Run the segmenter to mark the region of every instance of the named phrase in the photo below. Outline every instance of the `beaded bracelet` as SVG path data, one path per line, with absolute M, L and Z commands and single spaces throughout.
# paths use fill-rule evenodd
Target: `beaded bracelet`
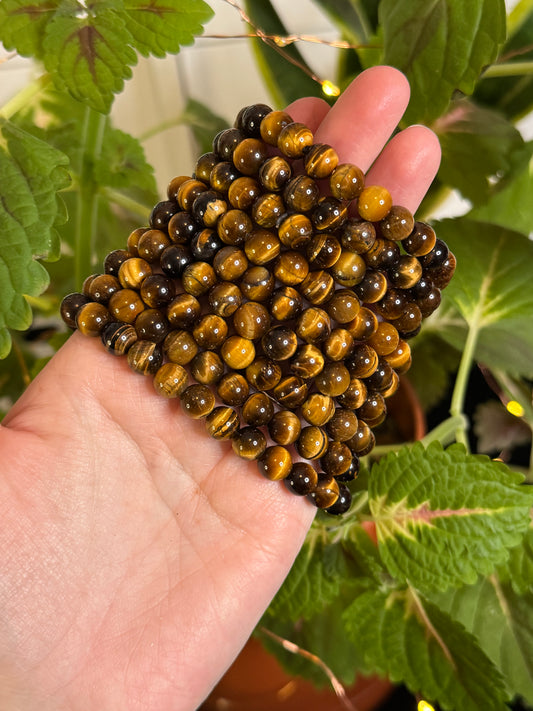
M 440 293 L 454 274 L 455 258 L 429 225 L 415 220 L 406 208 L 394 205 L 386 188 L 366 185 L 363 172 L 353 164 L 341 163 L 331 145 L 314 144 L 312 131 L 283 112 L 258 104 L 241 109 L 233 126 L 215 136 L 212 151 L 199 157 L 192 177 L 180 176 L 170 180 L 166 199 L 154 206 L 148 226 L 135 229 L 128 237 L 126 250 L 113 250 L 104 261 L 104 274 L 87 277 L 81 293 L 68 294 L 61 304 L 61 315 L 67 326 L 89 336 L 100 336 L 107 351 L 126 356 L 132 371 L 153 377 L 155 391 L 167 398 L 179 398 L 184 412 L 193 419 L 204 419 L 208 434 L 218 440 L 230 440 L 235 454 L 247 460 L 257 460 L 260 472 L 270 480 L 282 480 L 293 493 L 310 498 L 316 506 L 336 516 L 348 510 L 352 499 L 347 483 L 357 477 L 360 457 L 370 452 L 375 443 L 374 428 L 386 418 L 386 399 L 393 394 L 412 361 L 408 340 L 419 332 L 422 321 L 440 305 Z

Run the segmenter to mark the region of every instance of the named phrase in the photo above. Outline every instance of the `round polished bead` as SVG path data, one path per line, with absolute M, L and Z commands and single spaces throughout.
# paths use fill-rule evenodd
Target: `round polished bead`
M 152 274 L 152 269 L 149 263 L 145 260 L 137 257 L 133 257 L 125 261 L 120 267 L 118 273 L 118 278 L 123 288 L 136 289 L 140 288 L 143 280 Z
M 385 356 L 384 359 L 394 370 L 401 372 L 405 364 L 409 362 L 411 358 L 411 350 L 409 344 L 404 340 L 401 337 L 396 348 L 393 352 Z
M 402 289 L 407 289 L 415 285 L 419 280 L 422 275 L 422 266 L 417 258 L 409 255 L 401 255 L 397 261 L 389 270 L 388 274 L 390 282 L 394 287 Z
M 290 364 L 291 371 L 295 374 L 305 379 L 315 378 L 320 373 L 324 366 L 325 361 L 323 353 L 317 346 L 310 344 L 306 344 L 299 347 L 293 358 L 291 359 Z
M 228 128 L 217 133 L 213 140 L 213 150 L 221 160 L 226 161 L 231 159 L 236 148 L 243 140 L 245 137 L 239 128 Z
M 342 163 L 337 166 L 330 176 L 329 182 L 331 193 L 335 198 L 345 201 L 350 201 L 358 197 L 364 188 L 364 174 L 360 168 L 353 164 L 347 163 Z
M 324 429 L 320 427 L 311 425 L 307 427 L 303 427 L 296 443 L 296 448 L 298 452 L 303 458 L 311 460 L 318 459 L 327 451 L 329 441 L 326 433 Z
M 177 192 L 177 201 L 182 210 L 190 212 L 192 209 L 193 204 L 196 199 L 201 193 L 209 189 L 204 182 L 191 178 L 180 185 Z
M 311 425 L 319 426 L 323 426 L 333 417 L 335 410 L 335 403 L 331 397 L 318 393 L 312 393 L 302 404 L 301 409 L 303 418 Z
M 369 453 L 375 447 L 375 435 L 367 423 L 360 419 L 357 431 L 353 437 L 346 442 L 350 449 L 360 457 L 362 457 Z
M 332 362 L 326 364 L 321 372 L 315 379 L 315 385 L 319 392 L 334 398 L 342 394 L 349 386 L 351 377 L 347 368 L 341 362 Z
M 302 123 L 294 122 L 283 127 L 278 137 L 277 148 L 286 156 L 290 158 L 298 158 L 303 156 L 305 149 L 313 144 L 313 135 L 310 129 Z
M 112 295 L 121 289 L 120 283 L 117 277 L 107 274 L 93 276 L 89 284 L 86 293 L 92 300 L 103 304 L 107 304 Z
M 333 476 L 325 473 L 319 473 L 316 486 L 312 493 L 308 496 L 319 509 L 326 509 L 332 507 L 338 499 L 340 494 L 339 485 Z
M 290 409 L 295 409 L 301 405 L 305 400 L 308 394 L 308 385 L 300 376 L 288 375 L 281 379 L 277 385 L 272 389 L 272 395 L 281 406 Z
M 193 329 L 193 335 L 198 345 L 201 349 L 214 350 L 220 347 L 224 342 L 228 333 L 228 327 L 224 318 L 215 314 L 206 314 L 196 323 Z
M 214 152 L 210 151 L 200 155 L 196 162 L 194 174 L 195 179 L 201 180 L 203 182 L 207 183 L 209 182 L 212 169 L 219 163 L 219 157 Z
M 233 316 L 233 323 L 236 333 L 246 339 L 254 340 L 262 337 L 268 330 L 270 326 L 270 316 L 268 310 L 263 304 L 257 302 L 249 301 L 241 305 L 237 310 Z
M 261 187 L 258 181 L 248 176 L 243 176 L 236 179 L 230 186 L 228 190 L 228 198 L 232 207 L 243 210 L 248 210 L 261 193 Z
M 366 379 L 366 384 L 368 389 L 375 392 L 384 392 L 392 383 L 394 371 L 390 365 L 385 360 L 380 358 L 377 369 Z
M 246 135 L 258 138 L 262 135 L 260 130 L 263 119 L 268 115 L 272 113 L 272 108 L 263 103 L 257 103 L 246 107 L 240 113 L 238 121 L 238 126 Z
M 111 296 L 108 304 L 108 308 L 113 320 L 132 324 L 140 313 L 144 310 L 145 306 L 138 292 L 132 289 L 122 289 Z
M 424 270 L 428 268 L 435 268 L 441 266 L 448 258 L 449 254 L 449 250 L 446 244 L 441 239 L 436 239 L 435 243 L 431 251 L 421 257 L 420 258 L 420 263 L 424 268 Z
M 139 339 L 151 341 L 158 343 L 162 342 L 166 336 L 169 330 L 169 324 L 163 313 L 157 309 L 146 309 L 137 316 L 134 324 Z
M 240 284 L 241 291 L 246 298 L 252 301 L 260 302 L 264 302 L 270 299 L 274 289 L 275 283 L 274 277 L 266 267 L 262 266 L 254 266 L 247 269 L 243 275 Z
M 181 396 L 181 407 L 186 414 L 193 419 L 200 419 L 206 417 L 213 409 L 215 405 L 215 396 L 208 386 L 200 384 L 194 384 L 187 387 Z
M 389 212 L 392 207 L 392 198 L 388 190 L 380 186 L 366 186 L 358 197 L 358 212 L 362 219 L 373 222 L 377 222 L 383 219 Z
M 276 412 L 270 421 L 268 427 L 269 433 L 273 441 L 279 444 L 287 446 L 293 444 L 299 437 L 301 430 L 300 420 L 296 414 L 290 410 L 284 409 Z
M 239 431 L 239 417 L 235 410 L 227 406 L 220 406 L 214 408 L 206 417 L 205 423 L 208 434 L 213 438 L 217 440 L 223 440 L 230 439 Z
M 328 314 L 332 319 L 342 324 L 352 321 L 357 315 L 360 309 L 360 302 L 354 291 L 347 289 L 338 289 L 332 296 L 325 307 Z
M 347 445 L 339 441 L 332 441 L 329 445 L 328 450 L 320 460 L 320 465 L 324 472 L 334 477 L 342 476 L 350 467 L 352 462 L 352 455 L 351 451 Z
M 318 478 L 317 470 L 308 462 L 297 462 L 294 463 L 290 473 L 285 480 L 287 487 L 294 493 L 301 496 L 310 494 L 316 486 Z
M 364 277 L 366 270 L 365 261 L 356 253 L 345 250 L 343 250 L 335 263 L 331 268 L 331 274 L 337 283 L 344 287 L 352 287 L 359 283 Z
M 240 142 L 233 152 L 232 159 L 235 166 L 244 176 L 253 176 L 257 175 L 262 164 L 267 157 L 267 148 L 263 142 L 254 138 L 246 138 Z
M 139 340 L 132 344 L 127 353 L 127 358 L 128 364 L 134 372 L 145 375 L 154 375 L 158 370 L 162 363 L 163 358 L 161 346 L 151 341 Z
M 241 277 L 246 271 L 248 267 L 248 260 L 243 250 L 234 246 L 222 247 L 215 256 L 213 262 L 213 267 L 217 276 L 224 281 L 235 281 Z
M 400 384 L 400 380 L 399 375 L 396 371 L 392 370 L 392 377 L 389 385 L 385 389 L 380 390 L 381 396 L 385 399 L 392 396 L 398 389 Z
M 255 427 L 260 427 L 268 424 L 274 414 L 274 405 L 272 400 L 265 392 L 257 392 L 250 395 L 243 404 L 241 413 L 244 421 L 248 424 Z
M 190 250 L 192 255 L 195 260 L 210 262 L 221 248 L 222 248 L 223 244 L 215 231 L 209 228 L 202 229 L 192 238 L 190 245 Z
M 306 151 L 304 159 L 304 167 L 307 174 L 311 177 L 317 179 L 328 178 L 338 165 L 339 158 L 335 150 L 330 146 L 326 144 L 316 143 Z
M 417 302 L 426 298 L 431 292 L 435 288 L 432 280 L 424 274 L 423 274 L 419 281 L 410 289 L 406 293 L 410 299 Z
M 144 232 L 140 238 L 137 247 L 137 252 L 139 257 L 145 260 L 149 263 L 154 263 L 159 261 L 162 253 L 171 243 L 170 239 L 165 232 L 157 229 L 152 229 Z
M 380 271 L 367 269 L 365 275 L 361 281 L 354 287 L 354 291 L 362 303 L 373 304 L 381 300 L 387 292 L 388 284 L 386 276 Z
M 391 287 L 380 301 L 376 303 L 375 309 L 383 318 L 388 320 L 397 318 L 401 316 L 404 310 L 409 303 L 409 299 L 405 291 L 400 289 L 396 289 Z
M 331 440 L 339 442 L 344 442 L 353 437 L 357 430 L 358 426 L 358 420 L 356 415 L 352 409 L 341 408 L 337 408 L 331 419 L 328 422 L 326 428 L 327 433 Z
M 221 194 L 213 190 L 207 190 L 203 192 L 194 200 L 192 208 L 192 215 L 200 224 L 206 227 L 213 227 L 221 216 L 227 211 L 228 207 L 227 203 Z
M 166 230 L 168 223 L 171 218 L 179 209 L 176 199 L 161 201 L 155 205 L 150 214 L 149 223 L 152 228 L 156 230 Z
M 197 298 L 191 294 L 183 293 L 175 297 L 169 304 L 167 308 L 167 319 L 173 327 L 182 328 L 189 328 L 194 324 L 201 314 L 201 306 Z
M 167 398 L 175 398 L 180 396 L 184 391 L 187 386 L 187 382 L 188 378 L 186 370 L 180 365 L 173 363 L 165 363 L 157 370 L 153 381 L 156 392 Z
M 84 335 L 94 337 L 99 336 L 106 325 L 111 322 L 112 318 L 110 313 L 105 305 L 94 302 L 88 302 L 80 307 L 76 314 L 76 328 Z
M 132 344 L 138 340 L 137 334 L 134 328 L 131 324 L 116 322 L 109 322 L 102 331 L 101 337 L 103 344 L 108 351 L 116 355 L 123 355 L 128 351 Z
M 314 305 L 319 305 L 324 304 L 329 301 L 333 295 L 335 288 L 335 283 L 329 272 L 322 270 L 310 272 L 299 286 L 299 290 L 304 299 Z
M 198 352 L 198 345 L 190 332 L 186 330 L 172 330 L 167 335 L 163 343 L 163 351 L 168 360 L 177 364 L 185 365 L 191 362 Z
M 414 219 L 412 213 L 406 208 L 402 206 L 393 205 L 387 215 L 380 221 L 379 226 L 380 231 L 383 237 L 397 241 L 402 241 L 410 235 L 414 227 Z
M 281 250 L 281 244 L 279 238 L 270 230 L 259 228 L 255 228 L 248 237 L 244 246 L 245 253 L 250 263 L 257 265 L 264 265 L 277 258 Z
M 267 391 L 272 389 L 280 382 L 282 375 L 282 369 L 277 363 L 263 356 L 261 356 L 253 361 L 246 369 L 246 378 L 252 387 L 259 391 Z
M 168 234 L 173 243 L 180 244 L 187 244 L 191 241 L 193 237 L 201 228 L 200 224 L 187 212 L 180 212 L 173 216 L 168 225 Z
M 169 182 L 167 188 L 167 193 L 168 199 L 173 200 L 177 200 L 177 194 L 180 186 L 185 182 L 191 179 L 190 176 L 182 175 L 172 178 Z
M 403 313 L 399 318 L 395 319 L 391 322 L 403 339 L 411 338 L 418 334 L 420 330 L 423 318 L 421 309 L 417 304 L 411 303 L 406 306 Z
M 209 305 L 214 313 L 224 318 L 228 318 L 233 315 L 242 303 L 242 294 L 238 286 L 232 282 L 221 282 L 213 287 L 209 292 L 208 297 Z
M 419 257 L 426 255 L 434 248 L 436 241 L 436 234 L 433 228 L 429 225 L 419 221 L 415 221 L 412 233 L 404 239 L 402 245 L 406 252 L 414 256 Z
M 288 182 L 283 193 L 284 200 L 288 210 L 296 212 L 307 212 L 313 209 L 318 203 L 320 192 L 318 185 L 312 178 L 304 175 L 299 175 Z
M 232 448 L 236 455 L 246 460 L 255 460 L 261 457 L 264 453 L 267 447 L 267 443 L 266 438 L 262 431 L 254 427 L 244 427 L 235 434 L 232 440 Z
M 335 198 L 331 197 L 322 197 L 319 201 L 318 205 L 314 208 L 311 217 L 312 223 L 316 230 L 321 231 L 336 231 L 343 225 L 347 218 L 347 208 L 345 204 Z
M 286 360 L 292 357 L 296 351 L 298 344 L 296 333 L 290 328 L 283 326 L 278 326 L 273 328 L 262 337 L 261 344 L 264 354 L 269 358 L 275 361 L 281 361 Z
M 276 192 L 282 190 L 290 179 L 292 174 L 291 166 L 285 159 L 280 156 L 275 156 L 266 160 L 261 167 L 259 173 L 259 180 L 263 187 L 268 191 Z
M 341 515 L 347 512 L 351 506 L 352 498 L 351 492 L 345 484 L 339 484 L 339 495 L 334 504 L 324 509 L 325 512 L 331 515 Z
M 196 354 L 190 363 L 190 369 L 192 377 L 201 384 L 208 385 L 213 385 L 217 383 L 224 373 L 224 365 L 218 354 L 212 351 L 203 351 Z
M 362 307 L 355 318 L 344 326 L 356 341 L 366 341 L 377 330 L 378 324 L 378 320 L 375 314 L 369 309 L 365 307 Z
M 386 416 L 387 411 L 384 397 L 379 393 L 374 392 L 369 394 L 365 402 L 357 411 L 358 418 L 364 420 L 371 428 L 375 427 L 383 422 Z
M 340 257 L 342 250 L 340 243 L 336 237 L 327 233 L 313 235 L 306 248 L 307 258 L 314 268 L 328 269 L 334 265 Z
M 217 384 L 217 392 L 223 403 L 235 407 L 241 407 L 249 395 L 249 386 L 247 380 L 241 373 L 233 372 L 229 372 L 224 374 Z
M 274 263 L 273 268 L 273 274 L 280 282 L 286 285 L 294 286 L 302 282 L 309 272 L 309 265 L 306 259 L 300 252 L 289 250 L 281 254 Z
M 364 381 L 362 379 L 355 377 L 351 377 L 349 386 L 341 395 L 337 397 L 337 401 L 342 407 L 350 410 L 350 411 L 358 409 L 366 401 L 367 395 L 367 388 Z
M 277 146 L 279 135 L 284 127 L 294 122 L 293 121 L 292 117 L 287 113 L 283 111 L 272 111 L 263 118 L 260 127 L 260 135 L 264 142 L 273 146 Z
M 242 210 L 235 209 L 231 209 L 221 216 L 217 223 L 217 233 L 220 238 L 225 244 L 237 246 L 243 244 L 245 240 L 252 230 L 253 226 L 252 221 L 248 215 Z
M 354 340 L 348 330 L 343 328 L 335 328 L 325 340 L 322 345 L 322 350 L 327 359 L 334 361 L 343 361 L 350 353 L 354 344 Z
M 358 254 L 363 254 L 369 251 L 375 243 L 377 238 L 376 234 L 376 230 L 374 226 L 371 222 L 359 220 L 351 218 L 344 224 L 341 237 L 341 243 L 343 248 Z
M 182 276 L 182 284 L 185 291 L 193 296 L 197 297 L 207 293 L 215 284 L 217 280 L 216 274 L 212 266 L 208 262 L 193 262 L 186 267 Z
M 366 263 L 371 269 L 388 269 L 394 266 L 400 257 L 400 250 L 397 244 L 393 241 L 382 238 L 377 238 L 373 245 L 363 256 Z
M 104 272 L 118 277 L 118 272 L 120 267 L 123 262 L 135 255 L 134 255 L 126 250 L 118 249 L 112 251 L 105 257 L 103 267 L 104 265 Z
M 254 343 L 250 340 L 239 335 L 229 336 L 220 349 L 221 355 L 224 361 L 229 367 L 238 370 L 246 369 L 253 361 L 256 353 Z
M 146 305 L 151 308 L 160 308 L 166 306 L 172 299 L 174 295 L 174 289 L 173 282 L 165 276 L 160 274 L 155 274 L 146 278 L 141 285 L 140 294 L 142 299 Z
M 316 344 L 325 340 L 329 335 L 331 331 L 331 320 L 328 314 L 323 309 L 313 306 L 304 310 L 297 321 L 296 328 L 296 334 L 303 340 L 311 344 Z
M 212 188 L 218 192 L 224 195 L 228 194 L 230 188 L 234 182 L 242 176 L 232 163 L 228 161 L 222 161 L 215 165 L 210 174 L 209 183 Z M 231 201 L 229 202 L 235 207 Z
M 88 295 L 76 292 L 73 292 L 64 297 L 61 303 L 60 310 L 60 314 L 65 324 L 72 329 L 76 329 L 76 316 L 81 307 L 90 302 Z
M 350 356 L 347 360 L 345 364 L 349 371 L 352 378 L 365 378 L 371 375 L 377 368 L 379 360 L 379 356 L 372 347 L 365 343 L 356 344 Z
M 286 286 L 275 290 L 270 301 L 270 313 L 272 317 L 278 321 L 286 321 L 296 318 L 301 312 L 303 308 L 303 302 L 300 294 L 294 287 Z
M 308 217 L 300 213 L 292 213 L 284 218 L 280 223 L 278 229 L 278 235 L 282 244 L 290 250 L 300 249 L 310 241 L 313 230 L 312 224 Z
M 176 279 L 180 277 L 187 266 L 193 261 L 193 257 L 189 247 L 183 244 L 175 244 L 166 248 L 161 255 L 160 264 L 162 270 L 167 277 Z M 148 277 L 144 280 L 146 281 L 152 277 Z
M 262 456 L 258 460 L 258 467 L 260 472 L 267 478 L 271 480 L 281 480 L 286 478 L 292 469 L 292 458 L 290 452 L 284 447 L 280 445 L 275 445 L 267 448 Z
M 425 269 L 425 273 L 433 282 L 435 287 L 442 289 L 446 288 L 454 274 L 456 267 L 456 260 L 455 255 L 450 251 L 446 260 L 441 264 L 435 267 L 431 266 Z
M 372 347 L 380 357 L 393 352 L 397 346 L 399 341 L 398 330 L 391 324 L 385 321 L 379 323 L 376 331 L 367 341 L 368 345 Z

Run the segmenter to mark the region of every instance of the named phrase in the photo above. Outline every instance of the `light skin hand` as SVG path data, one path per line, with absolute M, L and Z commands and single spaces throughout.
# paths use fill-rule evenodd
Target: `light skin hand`
M 236 458 L 229 444 L 209 439 L 203 423 L 185 417 L 177 401 L 157 397 L 150 379 L 132 374 L 124 360 L 109 355 L 98 340 L 85 338 L 75 333 L 26 391 L 0 426 L 0 708 L 27 711 L 194 711 L 235 657 L 288 572 L 315 514 L 312 504 L 288 492 L 283 485 L 262 479 L 254 463 Z M 333 109 L 318 99 L 301 99 L 288 108 L 293 118 L 313 128 L 316 140 L 333 144 L 343 162 L 354 162 L 369 173 L 367 184 L 382 184 L 392 192 L 394 202 L 415 211 L 438 167 L 440 152 L 435 136 L 425 127 L 410 127 L 388 142 L 407 105 L 409 93 L 405 78 L 392 68 L 380 67 L 366 71 L 350 86 Z

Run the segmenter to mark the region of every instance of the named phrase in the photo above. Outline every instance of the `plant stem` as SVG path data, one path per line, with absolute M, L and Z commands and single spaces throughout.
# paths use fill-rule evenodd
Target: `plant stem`
M 468 440 L 466 432 L 467 428 L 467 423 L 464 413 L 464 406 L 468 382 L 472 365 L 474 361 L 474 355 L 479 331 L 477 326 L 470 325 L 458 370 L 451 401 L 450 410 L 450 415 L 455 418 L 459 418 L 455 438 L 457 442 L 464 444 L 467 450 L 469 449 Z
M 421 441 L 425 447 L 434 441 L 438 441 L 444 446 L 454 441 L 456 433 L 459 428 L 466 430 L 468 424 L 466 418 L 462 413 L 460 415 L 447 418 L 428 433 L 425 436 Z
M 7 102 L 0 110 L 0 118 L 9 119 L 20 110 L 24 108 L 30 101 L 37 94 L 49 84 L 52 78 L 50 74 L 44 74 L 26 86 Z
M 138 216 L 142 219 L 148 221 L 152 209 L 117 190 L 108 187 L 100 189 L 99 194 L 104 197 L 109 201 L 127 210 L 131 213 Z
M 76 288 L 80 288 L 86 275 L 93 261 L 98 209 L 98 187 L 95 182 L 93 173 L 95 161 L 100 155 L 104 130 L 107 120 L 106 116 L 86 106 L 82 137 L 82 145 L 81 164 L 79 168 L 79 188 L 77 202 L 75 240 L 75 276 Z
M 533 61 L 524 61 L 522 62 L 506 62 L 493 64 L 487 68 L 483 74 L 483 78 L 489 78 L 513 76 L 520 76 L 533 74 Z

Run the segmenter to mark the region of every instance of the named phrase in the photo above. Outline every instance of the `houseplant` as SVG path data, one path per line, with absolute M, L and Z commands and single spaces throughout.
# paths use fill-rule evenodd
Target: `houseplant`
M 358 671 L 383 673 L 448 709 L 501 709 L 517 694 L 533 705 L 533 536 L 529 516 L 532 498 L 519 470 L 528 471 L 529 461 L 512 460 L 513 445 L 524 437 L 524 428 L 508 422 L 504 406 L 512 402 L 527 430 L 533 423 L 530 389 L 533 301 L 528 285 L 533 246 L 530 241 L 529 168 L 532 146 L 524 140 L 513 123 L 533 106 L 529 62 L 533 33 L 533 3 L 520 1 L 508 17 L 500 0 L 428 3 L 420 1 L 340 2 L 321 0 L 317 3 L 334 18 L 351 48 L 340 50 L 338 87 L 367 66 L 387 61 L 406 72 L 412 84 L 412 99 L 405 122 L 425 122 L 437 131 L 443 146 L 443 167 L 420 212 L 428 218 L 452 187 L 472 204 L 467 216 L 439 221 L 438 231 L 456 255 L 459 267 L 438 311 L 414 343 L 412 378 L 431 420 L 435 406 L 450 394 L 449 413 L 434 421 L 422 444 L 377 450 L 353 486 L 352 512 L 337 521 L 319 516 L 290 574 L 260 626 L 313 652 L 346 684 Z M 42 60 L 46 73 L 2 109 L 2 239 L 20 244 L 19 251 L 2 250 L 5 272 L 1 288 L 3 380 L 15 389 L 19 363 L 27 380 L 41 364 L 25 338 L 16 336 L 11 356 L 8 329 L 24 329 L 31 323 L 29 305 L 50 315 L 61 297 L 90 271 L 89 264 L 117 244 L 114 235 L 126 233 L 128 220 L 145 220 L 156 195 L 138 142 L 111 128 L 105 115 L 137 52 L 173 52 L 199 32 L 210 11 L 200 0 L 167 4 L 173 11 L 148 15 L 154 24 L 147 27 L 145 5 L 47 3 L 45 13 L 15 0 L 0 2 L 0 38 L 6 46 Z M 293 46 L 284 47 L 285 29 L 269 2 L 249 0 L 246 12 L 263 35 L 256 48 L 275 102 L 281 106 L 299 95 L 322 91 Z M 485 447 L 486 437 L 473 436 L 466 419 L 469 377 L 478 362 L 500 399 L 475 413 L 476 433 L 493 432 L 487 447 L 493 455 L 504 453 L 510 465 L 468 453 Z M 48 280 L 41 264 L 31 256 L 58 257 L 57 227 L 78 268 L 73 270 L 67 253 L 51 268 L 53 286 L 41 297 Z M 299 655 L 286 656 L 283 663 L 323 684 L 322 672 Z M 114 52 L 106 57 L 100 52 L 103 40 Z M 24 220 L 10 220 L 23 203 Z M 283 654 L 278 643 L 269 641 L 272 650 Z M 374 526 L 378 547 L 367 533 Z M 61 205 L 69 207 L 68 221 Z

